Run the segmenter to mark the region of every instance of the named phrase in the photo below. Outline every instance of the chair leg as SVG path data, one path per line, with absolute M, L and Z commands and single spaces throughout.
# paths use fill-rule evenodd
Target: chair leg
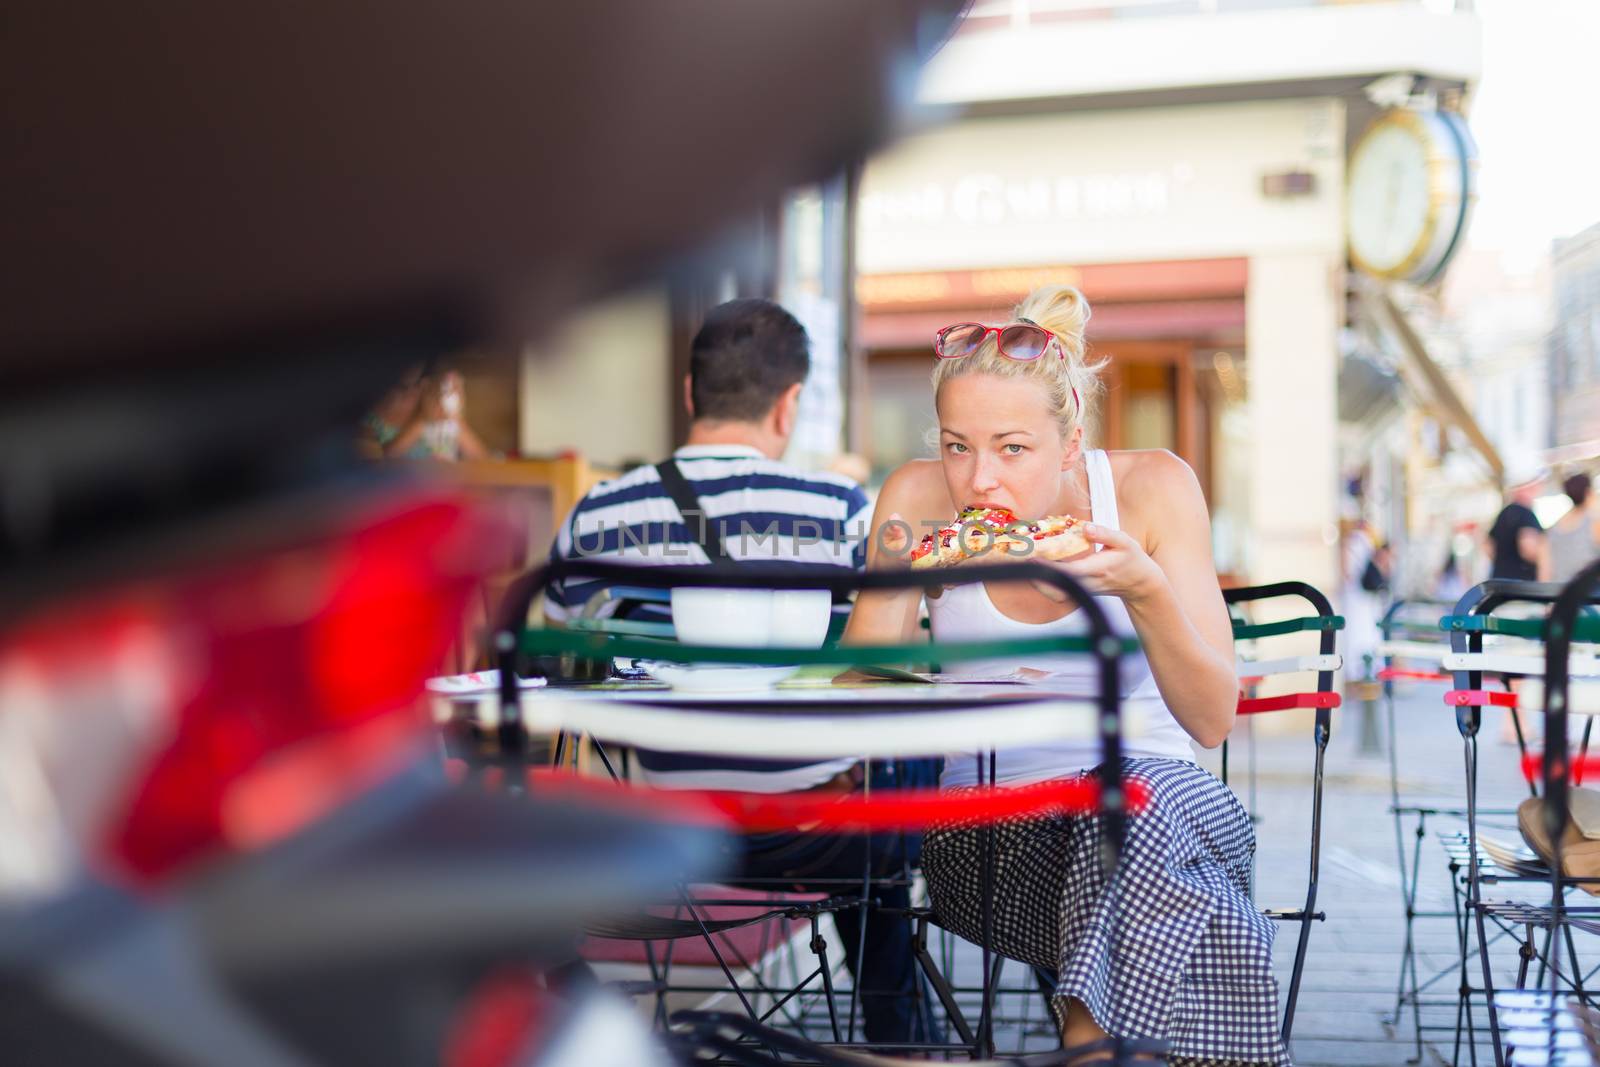
M 866 955 L 866 937 L 870 908 L 872 850 L 869 838 L 864 848 L 865 854 L 859 903 L 860 920 L 857 939 L 856 968 L 853 981 L 847 1034 L 850 1041 L 855 1041 L 855 1028 L 859 1010 L 864 1013 L 863 973 Z
M 1304 965 L 1308 948 L 1312 922 L 1316 919 L 1315 911 L 1319 881 L 1321 816 L 1326 749 L 1330 738 L 1331 720 L 1326 710 L 1319 710 L 1317 714 L 1314 742 L 1316 746 L 1314 766 L 1310 867 L 1306 900 L 1300 918 L 1300 928 L 1282 1028 L 1282 1038 L 1286 1046 L 1290 1042 Z
M 1590 1002 L 1583 984 L 1584 979 L 1582 969 L 1577 956 L 1572 930 L 1570 924 L 1562 923 L 1561 926 L 1567 946 L 1572 969 L 1572 983 L 1581 1002 L 1586 1005 Z
M 976 1055 L 976 1037 L 957 1003 L 944 972 L 937 965 L 928 948 L 927 937 L 928 919 L 919 915 L 914 932 L 913 950 L 918 964 L 940 1002 L 949 1021 L 970 1053 Z
M 1496 1067 L 1505 1067 L 1504 1054 L 1493 996 L 1493 985 L 1486 932 L 1481 903 L 1481 887 L 1477 865 L 1476 805 L 1477 801 L 1477 753 L 1476 730 L 1471 730 L 1465 740 L 1464 753 L 1468 826 L 1468 875 L 1466 918 L 1476 931 L 1486 1013 Z M 1467 960 L 1463 958 L 1463 993 L 1470 998 Z M 1472 1021 L 1470 1003 L 1468 1009 L 1469 1037 Z M 1474 1065 L 1476 1061 L 1474 1040 L 1472 1047 Z
M 812 935 L 810 948 L 817 957 L 822 978 L 832 1034 L 835 1044 L 842 1041 L 830 966 L 827 958 L 826 943 L 819 930 L 819 916 L 814 912 L 810 919 Z
M 1504 1067 L 1504 1054 L 1502 1049 L 1497 1007 L 1494 1002 L 1495 989 L 1493 983 L 1489 949 L 1485 927 L 1483 907 L 1480 903 L 1474 905 L 1474 917 L 1479 946 L 1479 956 L 1483 981 L 1483 990 L 1489 1022 L 1490 1033 L 1497 1067 Z
M 664 974 L 657 964 L 654 942 L 644 941 L 644 948 L 649 972 L 655 987 L 655 1006 L 654 1017 L 656 1026 L 663 1031 L 667 1029 L 666 994 L 666 982 Z
M 1536 951 L 1533 944 L 1534 936 L 1534 926 L 1531 922 L 1525 925 L 1525 937 L 1519 948 L 1519 963 L 1516 981 L 1516 988 L 1520 990 L 1526 988 L 1527 975 L 1531 962 L 1536 957 Z
M 686 894 L 683 894 L 683 904 L 699 929 L 702 938 L 719 966 L 745 1011 L 751 1020 L 757 1019 L 758 1015 L 738 981 L 731 971 L 718 948 L 715 940 L 705 925 L 703 919 Z

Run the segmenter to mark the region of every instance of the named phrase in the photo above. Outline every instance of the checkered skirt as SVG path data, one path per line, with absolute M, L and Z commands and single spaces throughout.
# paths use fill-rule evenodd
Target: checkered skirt
M 994 836 L 993 950 L 1007 957 L 1059 973 L 1055 1010 L 1061 1017 L 1069 997 L 1083 1003 L 1103 1030 L 1120 1035 L 1168 1041 L 1173 1062 L 1287 1064 L 1279 1033 L 1277 985 L 1272 973 L 1273 924 L 1248 899 L 1249 868 L 1255 845 L 1249 816 L 1229 788 L 1192 762 L 1167 759 L 1125 759 L 1125 775 L 1149 786 L 1151 801 L 1145 812 L 1131 818 L 1114 894 L 1107 892 L 1100 862 L 1101 825 L 1097 816 L 1054 816 L 998 824 Z M 982 943 L 983 831 L 978 824 L 957 822 L 929 830 L 921 856 L 928 887 L 942 924 L 969 941 Z

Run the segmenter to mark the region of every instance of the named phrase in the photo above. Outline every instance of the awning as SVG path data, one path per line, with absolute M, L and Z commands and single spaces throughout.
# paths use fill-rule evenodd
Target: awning
M 1242 336 L 1245 328 L 1245 308 L 1243 299 L 1103 303 L 1095 305 L 1088 333 L 1090 343 L 1117 340 L 1233 336 Z M 857 337 L 863 348 L 925 348 L 931 346 L 934 332 L 955 321 L 1004 321 L 1004 305 L 992 306 L 906 312 L 869 312 L 863 315 Z
M 1504 482 L 1505 468 L 1497 449 L 1484 432 L 1443 371 L 1430 355 L 1425 344 L 1404 313 L 1395 303 L 1387 287 L 1371 280 L 1358 279 L 1359 290 L 1376 324 L 1392 338 L 1401 357 L 1398 371 L 1406 386 L 1419 397 L 1427 408 L 1444 423 L 1455 428 L 1470 444 L 1484 462 L 1496 483 Z
M 1559 446 L 1546 451 L 1541 456 L 1541 461 L 1549 467 L 1580 463 L 1600 458 L 1600 438 Z

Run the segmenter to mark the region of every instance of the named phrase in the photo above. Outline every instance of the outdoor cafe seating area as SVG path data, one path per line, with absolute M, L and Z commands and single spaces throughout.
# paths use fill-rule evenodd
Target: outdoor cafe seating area
M 798 827 L 894 836 L 957 816 L 995 822 L 1048 812 L 1098 813 L 1108 871 L 1115 871 L 1124 820 L 1137 817 L 1144 798 L 1124 791 L 1114 771 L 1048 788 L 987 787 L 958 801 L 923 787 L 873 789 L 849 798 L 652 790 L 637 780 L 635 748 L 711 752 L 744 758 L 852 756 L 891 767 L 942 751 L 1068 737 L 1094 740 L 1112 760 L 1137 723 L 1121 717 L 1116 662 L 1135 642 L 1091 616 L 1088 637 L 1054 640 L 1055 649 L 1097 660 L 1100 685 L 1081 692 L 994 678 L 979 684 L 940 673 L 945 664 L 1032 649 L 926 644 L 884 648 L 840 646 L 822 614 L 772 644 L 740 642 L 783 589 L 849 592 L 917 580 L 909 573 L 815 577 L 670 566 L 635 567 L 578 560 L 532 568 L 508 586 L 493 630 L 494 667 L 471 693 L 434 693 L 434 712 L 449 773 L 465 787 L 508 793 L 536 803 L 543 797 L 607 797 L 752 830 Z M 1404 796 L 1404 762 L 1437 756 L 1390 748 L 1392 814 L 1404 879 L 1392 907 L 1405 915 L 1407 938 L 1393 956 L 1398 976 L 1392 1022 L 1421 1056 L 1425 1045 L 1461 1062 L 1588 1064 L 1593 1028 L 1588 1007 L 1600 910 L 1570 898 L 1586 881 L 1537 855 L 1516 837 L 1515 811 L 1478 807 L 1475 754 L 1482 709 L 1513 706 L 1546 725 L 1543 755 L 1521 736 L 1529 795 L 1541 798 L 1536 818 L 1566 827 L 1565 798 L 1589 766 L 1589 714 L 1597 712 L 1599 567 L 1564 588 L 1494 581 L 1472 589 L 1458 604 L 1399 604 L 1383 619 L 1380 679 L 1392 739 L 1397 690 L 1437 689 L 1439 752 L 1456 736 L 1463 773 L 1453 799 Z M 864 1063 L 863 1053 L 963 1060 L 1045 1055 L 1058 1046 L 1048 1022 L 1049 975 L 963 942 L 942 926 L 912 862 L 887 873 L 867 870 L 822 892 L 786 893 L 777 885 L 689 876 L 654 905 L 592 925 L 582 955 L 680 1048 L 713 1063 Z M 1292 1046 L 1297 1011 L 1315 1011 L 1318 992 L 1300 990 L 1306 958 L 1339 953 L 1317 929 L 1346 902 L 1318 894 L 1326 757 L 1334 713 L 1342 620 L 1318 591 L 1301 583 L 1228 590 L 1241 681 L 1240 726 L 1221 750 L 1220 774 L 1242 797 L 1255 795 L 1252 733 L 1260 716 L 1284 712 L 1304 723 L 1307 795 L 1295 821 L 1273 820 L 1270 832 L 1290 835 L 1306 864 L 1303 898 L 1260 902 L 1285 933 L 1282 1032 Z M 936 1039 L 897 1047 L 874 1047 L 860 1030 L 861 991 L 846 970 L 828 917 L 841 909 L 869 909 L 880 883 L 911 887 L 921 1012 Z M 584 618 L 559 631 L 526 624 L 544 584 L 570 569 L 608 583 L 608 596 L 673 603 L 679 627 Z M 1423 972 L 1411 947 L 1415 924 L 1451 922 L 1460 948 L 1457 966 L 1443 978 Z M 1451 913 L 1418 911 L 1417 883 L 1447 872 L 1456 902 Z M 1452 1028 L 1424 1025 L 1422 1007 L 1445 998 L 1456 1014 Z M 697 611 L 693 593 L 740 590 Z M 1151 1054 L 1127 1042 L 1116 1055 Z M 1050 579 L 1082 596 L 1058 571 Z M 1568 754 L 1568 715 L 1578 716 Z

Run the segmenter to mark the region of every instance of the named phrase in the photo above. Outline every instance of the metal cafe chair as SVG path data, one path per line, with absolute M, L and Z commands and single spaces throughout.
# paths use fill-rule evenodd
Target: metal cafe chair
M 1538 769 L 1544 792 L 1539 811 L 1553 856 L 1549 866 L 1550 903 L 1541 916 L 1551 931 L 1559 927 L 1569 936 L 1572 925 L 1581 924 L 1594 930 L 1594 922 L 1579 917 L 1579 909 L 1568 907 L 1566 897 L 1573 880 L 1566 875 L 1562 858 L 1563 840 L 1571 820 L 1570 787 L 1590 760 L 1582 753 L 1576 761 L 1571 760 L 1568 735 L 1569 716 L 1577 709 L 1591 720 L 1600 708 L 1575 709 L 1571 681 L 1574 674 L 1573 644 L 1581 642 L 1600 644 L 1600 620 L 1589 607 L 1600 602 L 1600 559 L 1596 559 L 1555 594 L 1548 616 L 1543 621 L 1542 706 L 1545 729 L 1544 751 Z M 1577 1002 L 1565 1004 L 1558 966 L 1548 967 L 1549 988 L 1537 993 L 1501 992 L 1491 1002 L 1503 1027 L 1505 1061 L 1513 1066 L 1560 1064 L 1570 1067 L 1591 1067 L 1595 1062 L 1597 1019 L 1593 1003 L 1579 985 Z
M 1455 687 L 1445 694 L 1445 702 L 1456 710 L 1457 728 L 1463 739 L 1468 831 L 1453 844 L 1452 867 L 1464 870 L 1457 896 L 1462 911 L 1460 992 L 1472 1059 L 1476 1062 L 1470 998 L 1484 996 L 1496 1065 L 1506 1063 L 1491 966 L 1491 947 L 1502 938 L 1515 938 L 1518 927 L 1526 931 L 1519 948 L 1518 986 L 1524 983 L 1530 963 L 1539 961 L 1540 972 L 1584 995 L 1582 971 L 1571 932 L 1574 918 L 1588 923 L 1600 918 L 1600 908 L 1571 908 L 1549 911 L 1522 901 L 1485 900 L 1483 887 L 1544 880 L 1546 875 L 1538 862 L 1520 861 L 1511 866 L 1486 853 L 1479 830 L 1477 740 L 1483 706 L 1519 708 L 1522 694 L 1511 688 L 1510 679 L 1548 675 L 1549 645 L 1530 651 L 1485 646 L 1491 637 L 1543 642 L 1550 619 L 1496 614 L 1496 610 L 1511 604 L 1545 610 L 1559 601 L 1565 590 L 1550 584 L 1491 580 L 1469 590 L 1439 626 L 1450 634 L 1451 648 L 1441 665 L 1452 673 Z M 1550 745 L 1555 743 L 1566 763 L 1565 707 L 1558 723 L 1546 712 L 1546 727 L 1559 726 L 1559 734 L 1547 734 L 1546 762 L 1550 761 Z M 1547 875 L 1562 896 L 1582 881 L 1552 871 Z M 1562 686 L 1571 671 L 1572 633 L 1569 629 L 1562 651 L 1561 668 Z M 1474 941 L 1483 985 L 1474 989 L 1469 966 Z M 1485 676 L 1502 678 L 1507 683 L 1504 691 L 1485 688 Z M 1600 622 L 1586 617 L 1577 627 L 1583 638 Z M 1534 947 L 1535 928 L 1545 932 L 1545 950 Z M 1564 972 L 1559 960 L 1562 947 L 1566 949 L 1572 970 Z M 1586 754 L 1590 732 L 1586 728 L 1581 750 Z M 1574 602 L 1572 618 L 1587 607 Z M 1600 661 L 1591 661 L 1588 669 L 1600 673 Z M 1538 777 L 1528 773 L 1531 794 Z M 1527 744 L 1518 723 L 1519 744 Z M 1530 761 L 1524 746 L 1524 767 Z
M 1396 689 L 1403 685 L 1441 685 L 1449 689 L 1453 676 L 1443 670 L 1443 662 L 1452 649 L 1438 622 L 1455 605 L 1446 601 L 1416 599 L 1394 601 L 1379 623 L 1381 639 L 1376 651 L 1382 662 L 1375 675 L 1380 684 L 1388 739 L 1390 811 L 1394 819 L 1399 892 L 1405 927 L 1393 1009 L 1385 1021 L 1397 1027 L 1407 1007 L 1411 1010 L 1414 1052 L 1410 1062 L 1421 1062 L 1423 1034 L 1434 1031 L 1453 1033 L 1459 1049 L 1465 1009 L 1458 987 L 1453 996 L 1428 996 L 1430 990 L 1459 973 L 1459 964 L 1450 964 L 1425 977 L 1419 973 L 1416 920 L 1452 919 L 1458 944 L 1464 937 L 1462 910 L 1457 900 L 1450 910 L 1418 909 L 1418 894 L 1423 869 L 1422 850 L 1430 819 L 1466 819 L 1467 809 L 1450 798 L 1402 796 L 1401 784 L 1401 747 L 1396 710 Z M 1465 862 L 1464 839 L 1452 831 L 1443 840 L 1448 855 L 1460 861 L 1451 864 L 1452 893 Z M 1424 1024 L 1421 1010 L 1426 1007 L 1456 1008 L 1454 1024 Z M 1484 809 L 1480 815 L 1515 816 L 1514 809 Z
M 1318 635 L 1318 653 L 1271 659 L 1239 658 L 1236 669 L 1245 685 L 1237 707 L 1239 716 L 1250 716 L 1302 708 L 1314 709 L 1312 794 L 1308 880 L 1304 903 L 1298 907 L 1265 909 L 1263 913 L 1275 921 L 1299 924 L 1292 975 L 1284 1009 L 1282 1035 L 1286 1045 L 1291 1037 L 1312 922 L 1325 920 L 1325 913 L 1316 910 L 1319 871 L 1325 753 L 1331 734 L 1331 710 L 1340 705 L 1340 695 L 1333 690 L 1334 674 L 1342 666 L 1337 650 L 1337 632 L 1345 625 L 1322 592 L 1303 582 L 1287 582 L 1224 590 L 1224 599 L 1231 608 L 1279 598 L 1298 598 L 1309 603 L 1314 614 L 1256 624 L 1236 617 L 1233 624 L 1235 645 L 1309 631 Z M 1316 671 L 1316 690 L 1256 697 L 1254 685 L 1267 676 Z M 1228 780 L 1229 745 L 1224 741 L 1222 753 L 1222 777 Z M 1249 772 L 1254 775 L 1253 760 Z
M 803 709 L 794 697 L 765 704 L 757 697 L 734 706 L 673 696 L 670 715 L 695 717 L 696 728 L 672 734 L 661 718 L 626 720 L 626 698 L 593 699 L 581 688 L 518 692 L 515 671 L 519 653 L 539 654 L 575 667 L 576 661 L 633 657 L 684 662 L 827 664 L 841 667 L 927 662 L 928 644 L 819 650 L 694 648 L 642 634 L 619 635 L 593 631 L 523 631 L 527 605 L 548 580 L 571 573 L 627 585 L 833 589 L 836 595 L 853 589 L 921 586 L 927 578 L 906 573 L 874 572 L 804 573 L 745 565 L 725 570 L 717 567 L 632 567 L 586 561 L 560 561 L 527 575 L 511 588 L 495 638 L 501 670 L 500 738 L 513 749 L 534 728 L 564 728 L 652 747 L 676 744 L 691 746 L 745 744 L 788 745 L 846 744 L 838 738 L 821 739 L 811 722 L 800 722 L 804 738 L 781 729 Z M 1078 601 L 1089 626 L 1089 636 L 938 646 L 937 659 L 984 658 L 1029 653 L 1084 652 L 1096 658 L 1097 695 L 1075 701 L 1096 710 L 1092 728 L 1106 758 L 1099 778 L 1089 783 L 1107 838 L 1104 861 L 1115 870 L 1132 796 L 1122 783 L 1118 657 L 1132 642 L 1113 633 L 1093 600 L 1068 575 L 1036 564 L 1008 564 L 984 569 L 967 580 L 1047 580 Z M 1037 707 L 1039 720 L 1061 729 L 1061 695 L 1019 688 L 1016 699 L 997 700 L 993 694 L 971 697 L 965 710 L 981 712 L 971 722 L 982 731 L 958 735 L 933 720 L 910 741 L 903 736 L 890 751 L 873 752 L 866 741 L 848 743 L 852 755 L 901 755 L 906 746 L 948 745 L 984 749 L 1012 729 L 1012 744 L 1022 715 Z M 925 951 L 918 957 L 963 1045 L 941 1045 L 916 1051 L 964 1050 L 969 1057 L 986 1055 L 993 1047 L 994 966 L 985 948 L 983 1000 L 977 1027 L 968 1025 Z M 855 715 L 850 722 L 858 737 L 884 715 Z M 759 720 L 760 734 L 729 730 L 741 720 Z M 916 716 L 938 716 L 920 700 L 910 705 Z M 907 702 L 899 700 L 899 726 L 905 731 Z M 747 1003 L 745 1017 L 754 1025 L 762 1021 Z M 880 794 L 875 800 L 887 805 L 897 798 Z M 670 709 L 654 701 L 657 716 Z M 995 796 L 1025 791 L 994 789 Z M 986 909 L 986 926 L 992 923 L 992 905 Z M 792 758 L 796 749 L 780 748 Z
M 871 841 L 864 845 L 861 877 L 805 877 L 810 893 L 783 892 L 795 879 L 739 877 L 707 894 L 684 891 L 673 907 L 674 915 L 641 917 L 590 931 L 592 936 L 642 943 L 651 977 L 645 988 L 633 987 L 634 993 L 654 992 L 658 1022 L 665 1026 L 667 996 L 676 993 L 714 993 L 731 988 L 751 1017 L 758 1017 L 731 968 L 751 976 L 756 994 L 772 1006 L 757 1018 L 761 1022 L 781 1012 L 789 1025 L 803 1029 L 810 1025 L 811 1004 L 801 996 L 810 983 L 820 978 L 833 1042 L 854 1042 L 863 994 L 884 995 L 882 991 L 864 991 L 859 982 L 851 982 L 843 1032 L 826 941 L 818 925 L 821 916 L 850 910 L 858 913 L 860 934 L 855 958 L 864 959 L 867 912 L 877 890 L 911 887 L 913 876 L 907 861 L 891 872 L 873 873 Z M 670 617 L 670 591 L 667 587 L 597 583 L 569 628 L 621 636 L 677 639 Z M 799 975 L 793 950 L 781 953 L 790 970 L 788 992 L 781 995 L 760 972 L 778 932 L 798 922 L 810 922 L 808 946 L 817 964 L 804 976 Z M 673 980 L 675 951 L 680 940 L 700 938 L 729 985 L 710 987 Z M 600 738 L 568 738 L 564 733 L 556 739 L 557 763 L 566 751 L 589 745 L 614 782 L 628 779 L 629 748 L 614 750 Z M 903 760 L 878 769 L 870 759 L 865 770 L 869 780 L 905 781 L 911 770 Z M 730 932 L 759 924 L 761 937 L 754 951 L 746 954 L 729 937 Z M 923 990 L 917 990 L 918 1029 L 930 1037 L 935 1031 Z M 837 639 L 841 618 L 836 613 L 829 637 Z M 638 608 L 648 605 L 649 617 L 638 617 Z M 903 835 L 897 851 L 907 855 Z M 787 1006 L 796 1000 L 798 1012 Z

